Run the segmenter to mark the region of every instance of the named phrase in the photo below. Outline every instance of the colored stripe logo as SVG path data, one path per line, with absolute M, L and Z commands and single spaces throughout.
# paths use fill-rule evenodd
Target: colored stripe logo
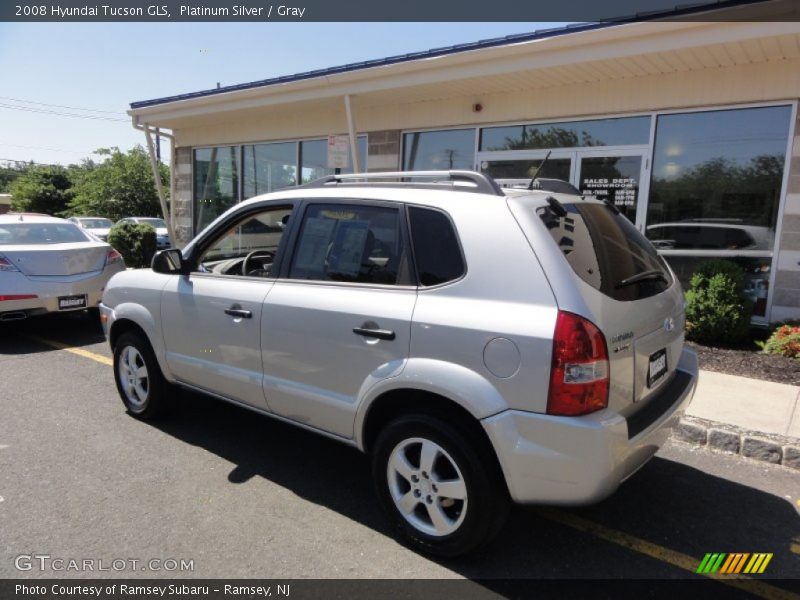
M 698 566 L 696 573 L 701 574 L 710 574 L 714 573 L 727 574 L 759 574 L 764 573 L 767 566 L 773 557 L 773 553 L 707 553 Z

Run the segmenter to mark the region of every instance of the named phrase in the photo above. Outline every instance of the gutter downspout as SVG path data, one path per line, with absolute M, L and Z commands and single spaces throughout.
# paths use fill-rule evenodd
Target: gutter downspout
M 166 223 L 171 244 L 176 247 L 175 245 L 177 241 L 175 235 L 171 212 L 165 197 L 159 170 L 159 162 L 156 156 L 155 146 L 151 135 L 155 132 L 146 124 L 139 124 L 138 117 L 134 117 L 132 124 L 134 128 L 141 130 L 145 133 L 152 170 L 163 216 Z M 175 155 L 175 139 L 173 135 L 159 131 L 159 135 L 166 137 L 170 140 L 170 199 L 174 203 L 174 177 Z
M 344 97 L 345 108 L 347 118 L 350 149 L 353 165 L 353 173 L 361 173 L 358 151 L 358 146 L 352 110 L 351 108 L 350 95 L 346 94 Z

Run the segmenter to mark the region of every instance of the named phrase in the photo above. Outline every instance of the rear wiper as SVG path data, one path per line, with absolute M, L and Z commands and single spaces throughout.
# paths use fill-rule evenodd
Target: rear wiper
M 615 287 L 618 289 L 634 284 L 645 281 L 659 280 L 668 281 L 664 272 L 660 270 L 650 270 L 639 273 L 628 278 L 624 279 L 617 283 Z

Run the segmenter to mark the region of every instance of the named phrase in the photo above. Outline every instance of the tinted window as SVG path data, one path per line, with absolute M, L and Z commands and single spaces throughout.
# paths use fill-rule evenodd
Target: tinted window
M 431 170 L 470 169 L 474 168 L 475 148 L 475 129 L 462 129 L 460 130 L 450 130 L 409 133 L 404 135 L 403 150 L 404 157 L 403 164 L 405 170 Z
M 680 244 L 674 248 L 772 250 L 783 177 L 785 157 L 791 118 L 791 106 L 768 107 L 663 115 L 658 117 L 657 123 L 650 194 L 647 215 L 647 236 L 652 240 L 675 239 Z M 660 224 L 670 228 L 677 235 L 664 237 Z
M 71 223 L 26 223 L 7 223 L 0 226 L 0 244 L 21 245 L 31 245 L 65 243 L 82 242 L 90 241 L 84 233 L 75 225 Z
M 651 296 L 666 290 L 671 284 L 671 278 L 665 264 L 654 248 L 629 220 L 612 207 L 605 204 L 583 203 L 562 205 L 567 214 L 560 215 L 550 208 L 539 209 L 540 217 L 576 274 L 587 283 L 604 294 L 617 300 L 628 301 Z M 664 278 L 648 277 L 637 281 L 633 278 L 648 272 L 661 272 Z
M 424 286 L 436 285 L 457 279 L 465 273 L 465 266 L 456 233 L 450 220 L 446 215 L 438 211 L 415 207 L 409 207 L 409 214 L 411 233 L 417 272 L 420 284 Z
M 230 207 L 239 201 L 240 147 L 232 147 L 197 148 L 194 153 L 194 208 L 195 230 L 199 231 Z
M 297 279 L 387 284 L 396 284 L 403 254 L 403 246 L 400 228 L 399 209 L 356 205 L 311 205 L 306 211 L 292 260 L 289 277 Z
M 604 119 L 582 121 L 483 128 L 481 134 L 481 150 L 495 151 L 510 150 L 535 149 L 640 144 L 647 144 L 649 140 L 650 116 Z

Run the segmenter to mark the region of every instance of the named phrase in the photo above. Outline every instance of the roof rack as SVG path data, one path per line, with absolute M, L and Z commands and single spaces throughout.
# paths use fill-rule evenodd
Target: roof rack
M 502 190 L 492 178 L 478 172 L 465 170 L 445 170 L 441 171 L 410 171 L 340 174 L 330 175 L 316 180 L 299 187 L 310 188 L 319 188 L 343 185 L 359 186 L 366 185 L 375 185 L 383 187 L 392 187 L 440 189 L 478 193 L 500 196 L 504 196 Z

